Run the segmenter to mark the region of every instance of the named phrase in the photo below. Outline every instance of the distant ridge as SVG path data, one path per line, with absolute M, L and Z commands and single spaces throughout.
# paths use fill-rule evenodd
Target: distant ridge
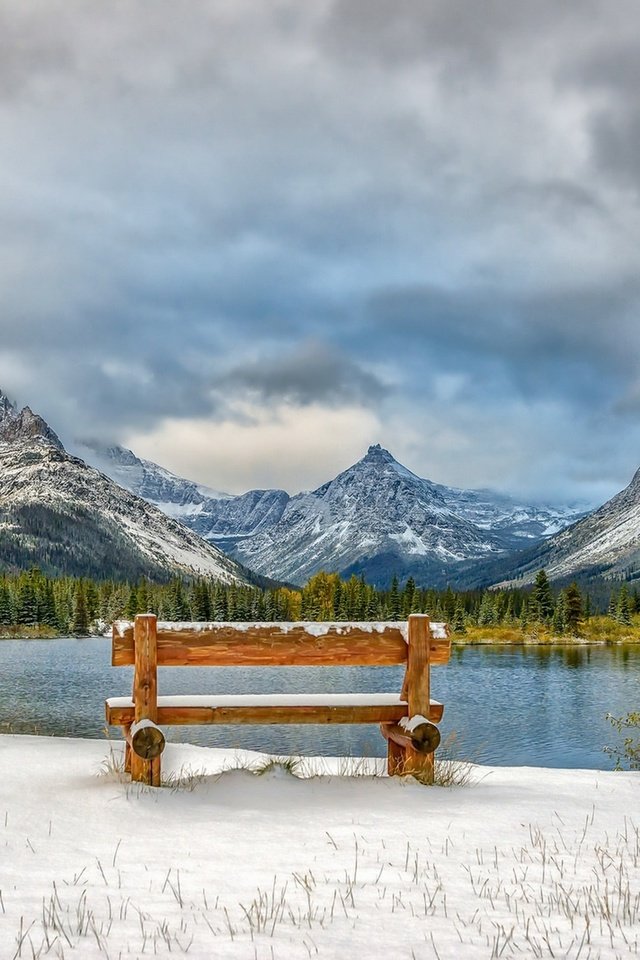
M 402 465 L 380 444 L 372 445 L 361 460 L 315 490 L 291 496 L 283 490 L 253 490 L 238 496 L 218 493 L 181 478 L 121 447 L 85 443 L 81 449 L 86 459 L 255 570 L 275 578 L 300 584 L 320 568 L 360 574 L 376 585 L 386 585 L 394 574 L 403 577 L 413 576 L 428 585 L 465 584 L 480 565 L 483 569 L 500 559 L 557 531 L 582 513 L 577 506 L 530 505 L 491 491 L 460 490 L 422 479 Z
M 20 410 L 0 391 L 0 569 L 21 569 L 36 564 L 49 574 L 63 573 L 96 577 L 137 578 L 144 575 L 156 579 L 165 579 L 174 574 L 210 576 L 225 582 L 247 582 L 251 575 L 212 544 L 205 542 L 194 533 L 78 458 L 67 453 L 57 435 L 42 418 L 26 407 Z
M 544 566 L 550 578 L 558 580 L 599 577 L 633 579 L 640 579 L 640 468 L 627 487 L 599 508 L 528 552 L 516 564 L 504 569 L 502 582 L 506 584 L 512 582 L 525 585 L 533 581 L 537 570 Z

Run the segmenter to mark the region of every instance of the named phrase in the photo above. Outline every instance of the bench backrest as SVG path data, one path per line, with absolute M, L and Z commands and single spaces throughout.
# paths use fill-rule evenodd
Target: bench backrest
M 412 635 L 427 630 L 425 655 L 428 663 L 436 665 L 448 662 L 450 654 L 450 642 L 446 625 L 442 623 L 431 623 L 426 616 L 412 615 L 407 622 L 360 622 L 232 623 L 228 622 L 194 623 L 157 622 L 156 631 L 157 666 L 382 666 L 400 664 L 407 661 Z M 113 624 L 112 641 L 112 665 L 117 666 L 133 665 L 135 661 L 134 622 L 119 621 Z

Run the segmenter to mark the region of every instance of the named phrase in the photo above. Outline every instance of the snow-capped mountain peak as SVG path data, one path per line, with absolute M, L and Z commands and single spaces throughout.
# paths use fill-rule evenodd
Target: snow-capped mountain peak
M 624 577 L 635 580 L 640 579 L 640 468 L 634 475 L 628 486 L 604 504 L 553 536 L 524 555 L 518 564 L 504 570 L 504 583 L 516 575 L 519 583 L 532 582 L 538 569 L 543 566 L 553 579 L 567 579 L 578 576 L 584 577 L 603 576 L 610 578 Z
M 183 478 L 152 462 L 138 457 L 130 450 L 117 444 L 107 445 L 91 440 L 84 440 L 74 445 L 74 452 L 122 486 L 156 506 L 168 515 L 183 520 L 188 516 L 195 517 L 202 513 L 208 501 L 230 499 L 230 495 Z
M 531 506 L 488 491 L 458 490 L 422 478 L 397 461 L 381 444 L 372 445 L 361 459 L 316 489 L 290 496 L 283 490 L 252 490 L 239 496 L 218 493 L 178 477 L 121 447 L 102 448 L 95 444 L 85 445 L 82 456 L 128 489 L 134 491 L 260 573 L 300 584 L 320 568 L 359 573 L 379 583 L 387 582 L 393 574 L 418 576 L 422 582 L 447 583 L 456 565 L 504 555 L 513 548 L 539 541 L 548 527 L 575 519 L 575 515 L 561 508 Z
M 66 451 L 56 434 L 41 417 L 26 407 L 19 411 L 2 393 L 0 397 L 0 535 L 3 544 L 2 563 L 18 567 L 36 564 L 49 573 L 71 573 L 99 577 L 137 578 L 141 576 L 164 578 L 171 574 L 206 575 L 228 582 L 246 582 L 249 574 L 215 546 L 100 472 Z
M 40 416 L 36 414 L 27 405 L 19 412 L 16 405 L 10 401 L 6 395 L 0 392 L 0 441 L 11 442 L 22 439 L 40 439 L 60 450 L 65 450 L 58 436 Z
M 0 390 L 0 422 L 17 417 L 18 412 L 15 404 Z

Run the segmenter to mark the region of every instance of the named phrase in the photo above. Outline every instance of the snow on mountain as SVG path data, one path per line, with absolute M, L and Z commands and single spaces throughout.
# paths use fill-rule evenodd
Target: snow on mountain
M 550 536 L 584 516 L 590 508 L 584 503 L 574 502 L 569 504 L 525 503 L 507 495 L 488 490 L 466 490 L 436 485 L 448 505 L 459 515 L 483 529 L 490 530 L 501 537 L 506 547 L 520 549 Z
M 580 515 L 578 508 L 526 504 L 494 492 L 453 489 L 416 476 L 378 445 L 371 447 L 363 459 L 320 488 L 291 497 L 283 490 L 253 490 L 237 497 L 219 493 L 180 478 L 149 461 L 141 460 L 125 448 L 84 444 L 83 456 L 118 482 L 153 503 L 260 573 L 300 584 L 319 568 L 361 573 L 376 583 L 386 583 L 393 574 L 418 576 L 423 582 L 442 583 L 452 580 L 457 565 L 498 558 L 515 549 L 534 543 Z
M 39 415 L 33 413 L 28 405 L 19 411 L 15 405 L 0 390 L 0 441 L 9 442 L 31 438 L 44 440 L 59 450 L 64 449 L 59 437 Z
M 247 573 L 217 548 L 139 497 L 126 490 L 102 473 L 66 452 L 58 437 L 42 419 L 25 408 L 20 412 L 0 393 L 0 557 L 5 564 L 18 567 L 36 564 L 49 571 L 99 576 L 166 576 L 170 573 L 203 574 L 228 582 L 246 582 Z
M 209 500 L 221 500 L 230 499 L 230 495 L 179 477 L 153 462 L 139 458 L 129 449 L 116 445 L 107 446 L 91 441 L 84 441 L 73 445 L 73 452 L 127 489 L 156 506 L 168 515 L 183 520 L 190 516 L 195 517 L 199 515 Z
M 299 494 L 289 499 L 280 519 L 272 526 L 236 543 L 235 555 L 258 570 L 270 570 L 272 576 L 300 583 L 320 569 L 362 573 L 373 582 L 387 582 L 395 571 L 401 576 L 410 573 L 436 581 L 446 578 L 447 570 L 458 562 L 490 556 L 502 552 L 503 544 L 489 531 L 484 531 L 455 513 L 435 485 L 418 477 L 395 460 L 389 452 L 377 445 L 370 448 L 363 459 L 314 491 Z
M 544 567 L 551 579 L 566 579 L 578 576 L 594 576 L 598 575 L 631 577 L 640 575 L 640 468 L 627 487 L 599 508 L 524 555 L 519 564 L 509 571 L 509 578 L 516 576 L 520 585 L 532 582 L 538 569 Z
M 233 496 L 179 477 L 151 461 L 140 459 L 131 451 L 118 445 L 104 446 L 92 441 L 84 441 L 73 448 L 82 458 L 103 472 L 125 488 L 152 503 L 168 515 L 179 520 L 204 538 L 214 542 L 226 550 L 240 540 L 276 523 L 280 518 L 290 496 L 284 490 L 254 490 L 239 496 Z

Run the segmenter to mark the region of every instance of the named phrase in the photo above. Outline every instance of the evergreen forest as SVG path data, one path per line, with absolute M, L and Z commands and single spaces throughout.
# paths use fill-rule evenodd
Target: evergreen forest
M 135 582 L 98 581 L 87 578 L 70 577 L 50 578 L 35 568 L 18 574 L 0 576 L 0 635 L 29 636 L 85 635 L 104 632 L 115 619 L 132 619 L 137 613 L 152 612 L 167 621 L 350 621 L 403 620 L 411 613 L 428 613 L 434 620 L 447 622 L 456 636 L 488 635 L 499 630 L 510 632 L 512 640 L 524 632 L 558 636 L 569 634 L 580 635 L 592 619 L 631 626 L 635 614 L 640 614 L 640 594 L 625 583 L 613 584 L 604 601 L 601 590 L 597 601 L 575 582 L 559 590 L 553 587 L 544 570 L 540 570 L 531 589 L 460 591 L 419 588 L 411 577 L 401 584 L 395 577 L 387 590 L 379 590 L 356 576 L 344 581 L 335 573 L 319 572 L 300 590 L 284 587 L 269 589 L 198 579 L 190 581 L 177 578 L 161 585 L 142 578 Z

